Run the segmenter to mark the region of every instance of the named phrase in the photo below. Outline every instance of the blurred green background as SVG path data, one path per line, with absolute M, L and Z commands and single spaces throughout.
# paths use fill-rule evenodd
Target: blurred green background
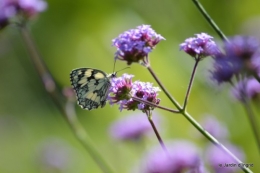
M 221 45 L 220 39 L 198 11 L 192 1 L 162 0 L 135 0 L 131 1 L 111 0 L 106 1 L 52 0 L 48 2 L 48 9 L 31 22 L 31 30 L 38 48 L 49 69 L 61 87 L 70 86 L 69 75 L 72 69 L 80 67 L 91 67 L 101 69 L 108 73 L 113 72 L 113 60 L 115 48 L 111 46 L 111 40 L 116 37 L 122 32 L 142 24 L 149 24 L 158 33 L 165 37 L 167 41 L 162 41 L 150 55 L 151 64 L 154 70 L 165 85 L 180 103 L 182 103 L 186 90 L 194 61 L 187 55 L 179 50 L 179 44 L 189 37 L 197 33 L 205 32 L 215 37 L 216 41 Z M 95 163 L 76 139 L 65 121 L 45 91 L 31 63 L 23 41 L 17 28 L 13 26 L 9 26 L 0 32 L 0 169 L 0 173 L 62 172 L 66 173 L 101 172 Z M 211 66 L 211 61 L 209 57 L 200 63 L 188 107 L 188 111 L 196 120 L 201 121 L 206 114 L 211 114 L 226 124 L 230 134 L 230 142 L 242 148 L 246 155 L 245 162 L 254 164 L 253 171 L 260 172 L 260 159 L 249 123 L 242 106 L 231 97 L 228 86 L 215 87 L 209 80 L 209 70 Z M 76 108 L 78 117 L 103 157 L 116 172 L 132 172 L 142 158 L 145 151 L 159 143 L 154 136 L 146 140 L 145 145 L 136 143 L 114 141 L 110 137 L 108 131 L 110 125 L 115 119 L 132 113 L 127 111 L 119 112 L 117 107 L 107 105 L 105 108 L 91 111 L 86 111 L 77 106 Z M 260 3 L 252 0 L 227 0 L 210 1 L 202 0 L 202 4 L 226 35 L 247 34 L 259 37 L 260 15 L 259 7 Z M 170 114 L 166 112 L 157 110 L 165 120 L 159 131 L 164 140 L 187 139 L 202 147 L 206 141 L 203 137 L 198 138 L 199 134 L 182 116 Z M 130 69 L 123 71 L 135 75 L 135 80 L 155 82 L 146 69 L 137 64 L 133 64 Z M 160 93 L 161 105 L 173 107 L 162 92 Z M 117 61 L 116 70 L 126 67 L 126 63 Z M 54 153 L 53 162 L 48 163 L 48 152 Z M 60 169 L 54 170 L 47 167 L 55 163 Z M 259 108 L 254 110 L 259 114 Z

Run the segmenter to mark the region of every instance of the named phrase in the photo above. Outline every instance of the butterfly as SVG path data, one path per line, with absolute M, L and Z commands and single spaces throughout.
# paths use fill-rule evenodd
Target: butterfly
M 110 80 L 115 77 L 116 77 L 116 72 L 115 72 L 111 74 L 107 74 L 104 72 L 100 70 L 91 68 L 80 68 L 73 70 L 70 74 L 70 78 L 71 84 L 76 92 L 78 103 L 83 109 L 92 110 L 92 109 L 96 109 L 100 106 L 102 107 L 101 108 L 105 106 L 111 84 Z

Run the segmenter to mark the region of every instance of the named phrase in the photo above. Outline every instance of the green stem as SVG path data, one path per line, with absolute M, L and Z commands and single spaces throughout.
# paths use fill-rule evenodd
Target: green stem
M 183 106 L 183 111 L 187 110 L 186 109 L 189 97 L 191 88 L 192 86 L 192 84 L 194 80 L 194 78 L 198 64 L 200 60 L 200 58 L 199 58 L 197 59 L 196 59 L 195 63 L 191 76 L 190 80 L 186 94 Z
M 150 66 L 147 67 L 147 68 L 156 81 L 160 87 L 165 93 L 166 95 L 177 108 L 184 117 L 199 131 L 200 131 L 202 135 L 203 135 L 212 143 L 223 151 L 235 161 L 238 163 L 244 163 L 241 161 L 234 155 L 223 145 L 219 142 L 209 133 L 204 129 L 202 127 L 192 116 L 185 111 L 180 107 L 178 102 L 174 99 L 173 98 L 166 89 L 154 72 Z M 248 168 L 244 166 L 243 167 L 239 167 L 245 172 L 248 173 L 252 173 L 252 171 Z
M 47 92 L 67 122 L 70 126 L 75 136 L 83 146 L 104 173 L 114 173 L 111 169 L 94 146 L 88 136 L 87 133 L 77 118 L 76 114 L 68 109 L 67 110 L 68 104 L 65 109 L 64 102 L 65 98 L 63 96 L 57 88 L 56 86 L 57 86 L 55 81 L 47 69 L 36 48 L 31 35 L 25 24 L 21 24 L 20 27 L 21 35 L 24 41 L 30 55 L 30 57 L 37 72 L 42 80 L 43 85 L 44 85 Z M 48 83 L 52 83 L 51 87 L 47 87 L 49 86 L 45 84 Z M 48 82 L 45 81 L 47 80 Z
M 146 112 L 148 119 L 153 129 L 160 144 L 163 149 L 168 156 L 168 152 L 166 147 L 157 129 L 152 119 L 152 116 L 151 111 L 147 111 L 149 112 Z
M 228 39 L 227 38 L 221 30 L 209 15 L 203 7 L 198 0 L 192 0 L 198 9 L 208 22 L 215 31 L 222 39 L 223 40 L 227 41 L 228 43 Z

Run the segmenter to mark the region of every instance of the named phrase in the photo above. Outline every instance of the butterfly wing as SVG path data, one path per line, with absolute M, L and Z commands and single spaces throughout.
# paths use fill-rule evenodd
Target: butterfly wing
M 73 87 L 76 92 L 78 103 L 83 109 L 85 109 L 89 110 L 98 108 L 99 106 L 104 107 L 106 103 L 106 100 L 108 95 L 108 91 L 111 85 L 110 80 L 111 79 L 107 77 L 107 74 L 102 71 L 96 69 L 88 68 L 80 68 L 72 71 L 70 75 L 71 83 Z

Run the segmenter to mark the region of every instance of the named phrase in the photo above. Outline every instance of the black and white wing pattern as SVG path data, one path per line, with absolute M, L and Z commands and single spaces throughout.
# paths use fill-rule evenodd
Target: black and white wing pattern
M 78 101 L 78 104 L 84 109 L 90 110 L 95 109 L 96 109 L 100 106 L 102 107 L 101 108 L 105 106 L 111 84 L 110 81 L 111 78 L 115 77 L 115 73 L 108 75 L 104 72 L 100 70 L 89 68 L 80 68 L 73 70 L 70 75 L 70 77 L 71 83 L 76 93 Z

